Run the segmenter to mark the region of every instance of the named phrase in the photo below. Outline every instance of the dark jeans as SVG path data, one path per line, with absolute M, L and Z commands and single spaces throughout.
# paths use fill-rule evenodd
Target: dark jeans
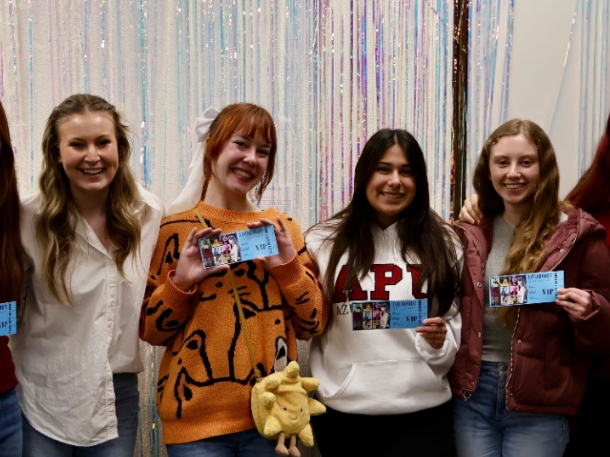
M 21 410 L 18 402 L 15 388 L 0 394 L 0 456 L 5 457 L 21 457 L 22 453 L 22 423 Z
M 608 432 L 610 428 L 610 420 L 608 420 L 607 415 L 610 408 L 610 379 L 598 379 L 590 378 L 576 423 L 574 431 L 570 436 L 570 441 L 563 457 L 575 457 L 600 455 L 610 455 L 610 445 L 608 441 Z

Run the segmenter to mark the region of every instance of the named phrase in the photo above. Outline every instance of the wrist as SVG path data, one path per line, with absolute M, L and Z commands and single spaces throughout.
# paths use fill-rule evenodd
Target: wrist
M 176 288 L 183 292 L 188 292 L 193 288 L 194 284 L 193 282 L 190 282 L 175 272 L 170 272 L 169 276 L 168 274 L 169 279 Z

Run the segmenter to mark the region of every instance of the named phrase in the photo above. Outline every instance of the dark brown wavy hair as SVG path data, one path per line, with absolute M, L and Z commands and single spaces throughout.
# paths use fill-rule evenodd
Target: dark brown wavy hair
M 3 219 L 0 225 L 0 302 L 19 300 L 20 295 L 23 284 L 23 253 L 20 229 L 20 217 L 21 213 L 14 156 L 7 117 L 1 102 L 0 103 L 0 213 Z

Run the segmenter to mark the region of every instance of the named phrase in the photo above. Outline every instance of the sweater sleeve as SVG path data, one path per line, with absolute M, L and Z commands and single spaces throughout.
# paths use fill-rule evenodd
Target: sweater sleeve
M 295 257 L 287 263 L 270 268 L 270 273 L 278 283 L 291 321 L 295 329 L 298 338 L 307 340 L 322 333 L 328 320 L 328 307 L 326 303 L 326 299 L 317 278 L 317 273 L 313 262 L 305 246 L 304 237 L 298 223 L 292 218 L 282 215 L 285 224 L 289 232 L 297 253 Z
M 140 337 L 145 341 L 154 345 L 166 345 L 169 339 L 182 329 L 190 314 L 191 307 L 196 293 L 196 287 L 187 292 L 180 291 L 173 283 L 172 279 L 182 246 L 180 238 L 181 234 L 180 230 L 184 224 L 169 224 L 163 221 L 161 225 L 158 241 L 153 254 L 144 298 L 140 316 Z
M 610 324 L 610 253 L 601 235 L 582 240 L 586 244 L 582 252 L 577 287 L 590 293 L 593 307 L 593 312 L 583 319 L 569 316 L 574 324 L 575 334 L 575 344 L 580 351 L 591 356 L 607 356 L 610 352 L 610 339 L 607 335 Z

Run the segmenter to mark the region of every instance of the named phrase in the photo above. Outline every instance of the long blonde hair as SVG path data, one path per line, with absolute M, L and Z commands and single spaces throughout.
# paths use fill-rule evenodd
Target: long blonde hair
M 473 185 L 478 196 L 481 209 L 486 215 L 495 215 L 504 212 L 504 202 L 495 190 L 491 181 L 489 164 L 492 149 L 501 138 L 522 134 L 537 148 L 540 169 L 537 189 L 532 198 L 529 214 L 525 214 L 514 229 L 514 240 L 507 254 L 502 274 L 532 272 L 536 270 L 546 250 L 546 244 L 552 235 L 560 219 L 562 204 L 559 199 L 559 170 L 551 141 L 543 130 L 535 123 L 527 120 L 513 119 L 498 127 L 485 142 L 473 174 Z M 508 328 L 515 325 L 517 314 L 517 307 L 505 307 L 496 310 L 503 324 Z
M 106 112 L 113 121 L 117 143 L 119 162 L 118 170 L 109 187 L 106 212 L 106 229 L 108 237 L 116 247 L 113 257 L 121 275 L 124 275 L 123 264 L 127 257 L 136 254 L 140 239 L 140 224 L 132 211 L 132 206 L 138 199 L 137 185 L 129 166 L 131 148 L 128 136 L 128 129 L 114 106 L 100 97 L 87 94 L 76 94 L 67 98 L 53 110 L 47 121 L 42 141 L 43 163 L 39 184 L 42 199 L 40 213 L 36 221 L 36 230 L 37 238 L 44 252 L 43 271 L 44 282 L 58 301 L 68 305 L 72 305 L 72 299 L 66 279 L 66 273 L 72 257 L 73 243 L 75 239 L 75 225 L 79 216 L 72 199 L 68 177 L 59 161 L 59 141 L 58 124 L 64 117 L 89 112 Z

